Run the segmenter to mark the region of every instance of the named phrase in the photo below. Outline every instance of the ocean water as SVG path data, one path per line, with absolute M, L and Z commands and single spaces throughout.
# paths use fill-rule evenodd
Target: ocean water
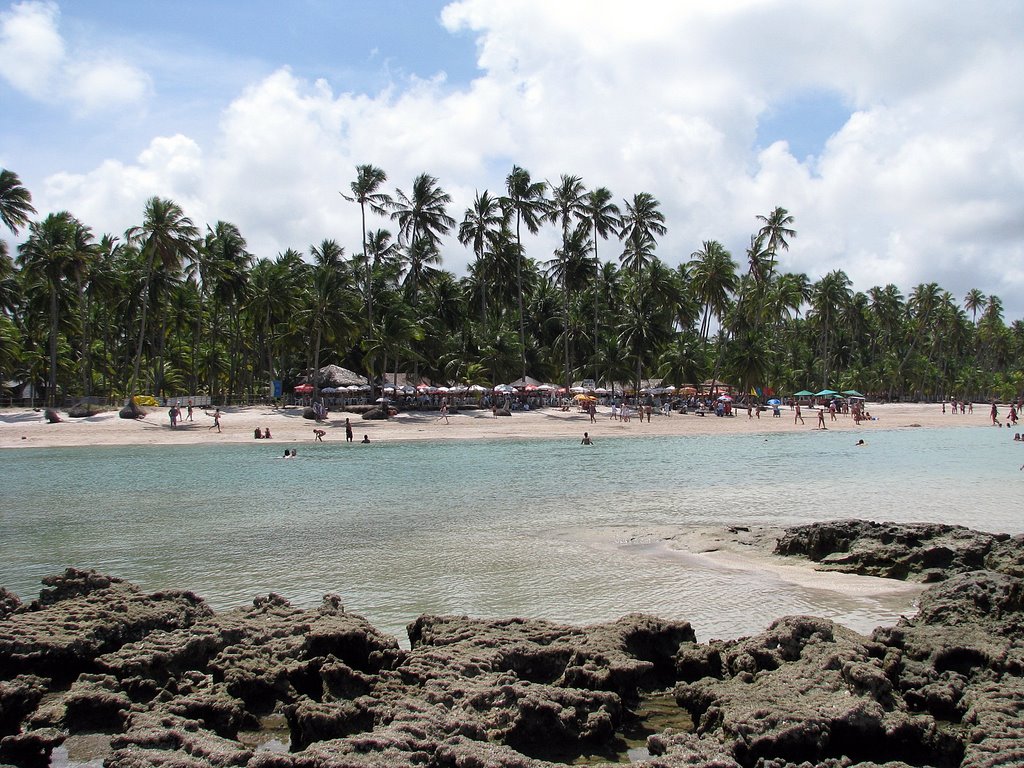
M 338 593 L 345 606 L 404 642 L 406 625 L 422 613 L 451 613 L 487 617 L 524 616 L 576 623 L 604 622 L 635 610 L 692 622 L 700 640 L 750 635 L 782 616 L 801 612 L 827 616 L 864 632 L 914 610 L 907 592 L 848 596 L 759 571 L 728 567 L 671 552 L 661 541 L 663 531 L 726 525 L 787 525 L 839 518 L 953 523 L 996 532 L 1021 533 L 1024 521 L 1016 503 L 1023 480 L 1024 448 L 1005 431 L 988 428 L 872 430 L 862 448 L 849 433 L 806 431 L 794 434 L 605 439 L 590 447 L 571 441 L 463 441 L 300 444 L 297 459 L 282 460 L 286 442 L 176 447 L 111 447 L 6 451 L 0 497 L 0 583 L 28 600 L 38 594 L 40 579 L 71 566 L 95 569 L 133 581 L 146 590 L 173 588 L 195 590 L 217 610 L 246 604 L 273 591 L 304 607 L 318 604 L 324 593 Z

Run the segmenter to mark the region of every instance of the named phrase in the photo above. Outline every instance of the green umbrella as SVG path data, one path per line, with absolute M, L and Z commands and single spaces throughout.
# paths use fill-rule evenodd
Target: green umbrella
M 842 392 L 842 394 L 849 396 L 864 398 L 864 395 L 856 390 L 852 390 L 847 390 Z
M 824 389 L 814 394 L 814 396 L 818 397 L 825 396 L 830 396 L 838 394 L 838 392 L 828 389 Z
M 814 396 L 814 393 L 806 390 L 802 390 L 793 394 L 794 397 Z

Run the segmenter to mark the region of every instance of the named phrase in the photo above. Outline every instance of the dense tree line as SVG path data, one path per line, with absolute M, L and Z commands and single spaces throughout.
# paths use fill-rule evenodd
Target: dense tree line
M 588 189 L 581 178 L 565 174 L 555 183 L 536 181 L 524 168 L 514 166 L 498 194 L 481 190 L 459 220 L 452 216 L 450 197 L 433 175 L 421 174 L 405 189 L 388 190 L 385 171 L 362 164 L 339 200 L 339 215 L 359 215 L 363 237 L 351 252 L 333 239 L 271 257 L 253 255 L 237 225 L 222 221 L 200 228 L 174 201 L 154 196 L 146 204 L 139 223 L 120 235 L 98 234 L 66 210 L 36 218 L 30 194 L 13 171 L 0 170 L 0 217 L 6 229 L 25 238 L 12 255 L 0 240 L 0 381 L 33 384 L 52 403 L 89 395 L 115 399 L 139 391 L 161 396 L 206 392 L 219 401 L 262 396 L 274 378 L 288 385 L 329 362 L 358 370 L 379 381 L 385 372 L 402 371 L 438 382 L 500 383 L 527 375 L 561 384 L 588 378 L 607 384 L 656 379 L 678 385 L 716 377 L 744 388 L 769 387 L 782 394 L 805 388 L 857 389 L 888 398 L 1015 397 L 1024 392 L 1024 324 L 1004 324 L 1001 300 L 972 289 L 961 301 L 934 283 L 922 283 L 905 294 L 892 283 L 854 292 L 846 272 L 834 269 L 816 282 L 779 268 L 795 232 L 795 218 L 783 207 L 755 217 L 747 253 L 735 257 L 719 241 L 705 241 L 675 268 L 658 256 L 658 242 L 668 229 L 658 199 L 643 191 L 617 203 L 608 188 Z M 451 233 L 474 257 L 463 278 L 441 268 L 443 239 Z M 544 226 L 557 233 L 558 247 L 550 254 L 532 252 L 528 238 Z

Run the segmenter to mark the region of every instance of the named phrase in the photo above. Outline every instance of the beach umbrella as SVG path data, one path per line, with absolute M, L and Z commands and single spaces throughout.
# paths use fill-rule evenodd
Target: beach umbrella
M 781 405 L 781 401 L 780 400 L 776 398 L 772 398 L 767 401 L 767 404 L 775 406 L 776 405 Z
M 838 392 L 828 389 L 824 389 L 814 394 L 814 396 L 819 397 L 826 396 L 830 396 L 838 394 Z
M 319 391 L 326 394 L 332 394 L 338 392 L 338 388 L 332 387 L 324 387 Z
M 607 388 L 602 387 L 598 387 L 593 391 L 597 394 L 607 394 L 608 392 Z
M 487 388 L 477 384 L 469 385 L 468 391 L 476 393 L 481 393 L 487 391 Z
M 314 387 L 309 383 L 296 385 L 292 390 L 297 393 L 308 393 L 313 391 Z
M 807 390 L 802 390 L 795 393 L 794 394 L 795 397 L 807 397 L 814 396 L 814 393 Z
M 864 395 L 856 390 L 847 390 L 842 392 L 842 394 L 846 395 L 851 397 L 864 398 Z
M 727 395 L 722 395 L 717 398 L 718 401 L 725 402 L 730 402 L 734 399 L 731 396 Z
M 582 387 L 577 386 L 570 388 L 570 392 L 574 393 L 579 394 L 585 393 L 587 391 Z

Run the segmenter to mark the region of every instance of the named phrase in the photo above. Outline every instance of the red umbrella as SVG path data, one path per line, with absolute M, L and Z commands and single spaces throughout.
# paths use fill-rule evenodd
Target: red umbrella
M 307 393 L 312 392 L 314 388 L 312 385 L 307 383 L 308 384 L 301 384 L 294 387 L 293 391 L 297 393 Z

